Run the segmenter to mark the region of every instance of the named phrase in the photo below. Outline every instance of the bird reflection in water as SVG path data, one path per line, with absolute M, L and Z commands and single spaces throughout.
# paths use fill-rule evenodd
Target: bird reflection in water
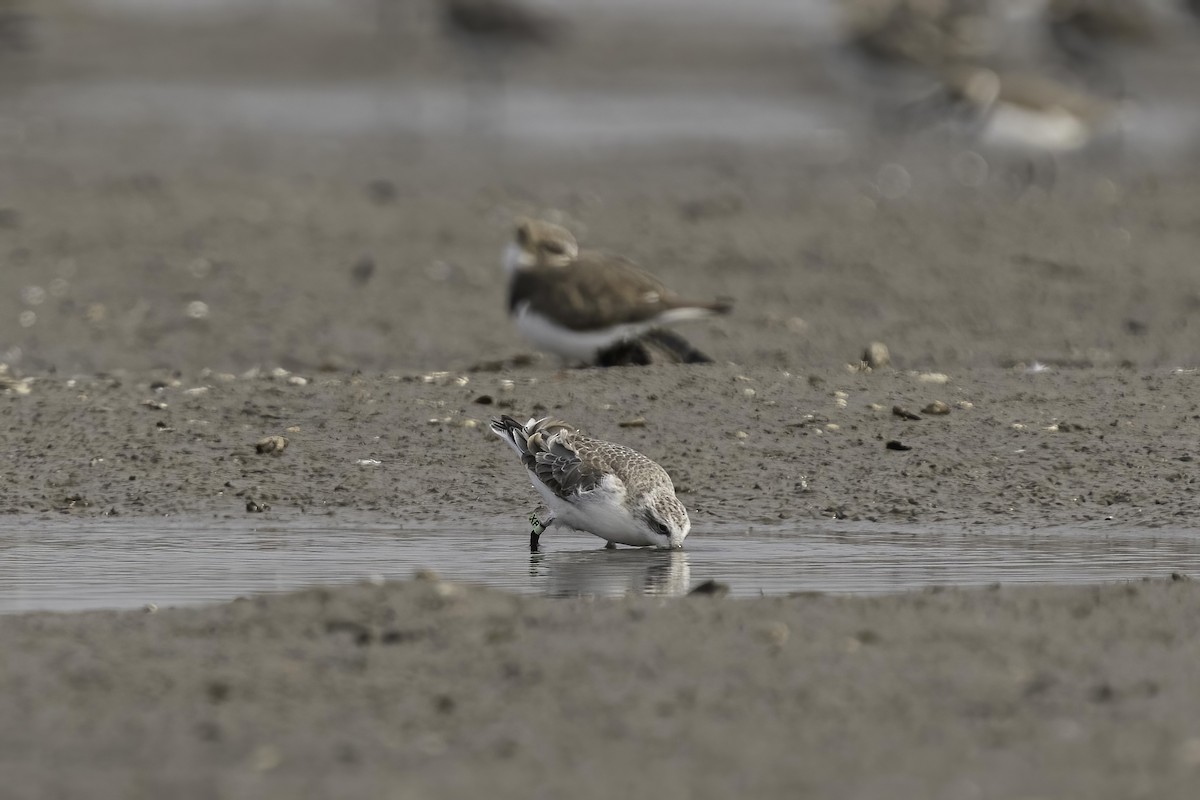
M 613 549 L 578 552 L 540 552 L 530 554 L 530 576 L 544 587 L 544 594 L 551 597 L 615 597 L 637 595 L 660 596 L 678 596 L 686 594 L 690 587 L 690 571 L 687 552 L 683 550 L 663 550 L 648 548 Z

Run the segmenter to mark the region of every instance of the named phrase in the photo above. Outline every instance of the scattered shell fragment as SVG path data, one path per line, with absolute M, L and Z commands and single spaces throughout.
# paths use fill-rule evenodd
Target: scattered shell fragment
M 441 386 L 450 384 L 458 386 L 466 386 L 469 382 L 469 377 L 462 375 L 455 375 L 449 372 L 443 371 L 439 371 L 420 376 L 423 383 Z
M 913 421 L 922 420 L 921 416 L 899 405 L 894 405 L 892 408 L 892 414 L 903 419 Z
M 942 401 L 937 400 L 930 403 L 923 408 L 921 412 L 931 415 L 946 415 L 950 413 L 951 409 L 949 405 Z
M 11 374 L 8 365 L 4 363 L 0 363 L 0 390 L 6 394 L 10 393 L 16 395 L 27 395 L 31 393 L 32 389 L 33 378 L 17 378 Z
M 974 404 L 972 402 L 964 400 L 956 402 L 956 406 L 961 410 L 969 410 L 974 408 Z
M 265 503 L 258 503 L 252 500 L 248 500 L 246 504 L 246 511 L 250 513 L 262 513 L 270 510 L 270 506 Z
M 287 378 L 287 382 L 289 385 L 300 386 L 306 386 L 310 381 L 306 378 L 301 376 L 294 375 Z
M 155 410 L 164 410 L 169 406 L 166 402 L 151 400 L 146 400 L 141 403 L 142 406 Z
M 278 748 L 272 745 L 260 745 L 255 749 L 251 755 L 249 765 L 251 769 L 257 772 L 268 772 L 275 769 L 281 765 L 283 761 L 282 755 Z
M 945 384 L 949 382 L 949 376 L 943 373 L 926 372 L 918 374 L 917 377 L 918 382 L 940 385 Z
M 368 458 L 364 459 L 357 459 L 354 463 L 359 466 L 378 466 L 382 464 L 382 461 L 372 458 Z
M 280 455 L 287 448 L 289 441 L 286 437 L 275 435 L 264 438 L 258 441 L 255 446 L 256 453 L 261 454 L 269 454 Z
M 881 342 L 876 341 L 868 344 L 864 350 L 861 360 L 868 366 L 873 369 L 879 369 L 889 366 L 891 362 L 890 356 L 890 352 L 887 346 Z
M 787 624 L 781 621 L 771 621 L 763 624 L 757 631 L 758 636 L 767 643 L 776 646 L 783 646 L 788 640 L 790 632 Z
M 618 422 L 618 426 L 622 428 L 642 428 L 646 426 L 646 419 L 640 416 Z

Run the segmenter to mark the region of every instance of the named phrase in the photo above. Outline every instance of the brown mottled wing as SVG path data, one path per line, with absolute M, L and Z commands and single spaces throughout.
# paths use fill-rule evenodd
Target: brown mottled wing
M 586 443 L 586 447 L 582 449 L 586 456 L 581 456 L 585 469 L 598 474 L 611 473 L 624 484 L 626 491 L 638 493 L 650 490 L 654 485 L 662 483 L 673 486 L 669 475 L 655 462 L 638 452 L 625 446 L 591 438 L 575 432 L 571 442 Z
M 559 497 L 564 499 L 595 489 L 601 482 L 605 473 L 595 465 L 584 461 L 570 444 L 566 435 L 553 435 L 545 436 L 535 433 L 528 439 L 528 450 L 523 459 L 524 465 Z
M 510 310 L 514 310 L 519 303 L 528 302 L 540 313 L 573 330 L 589 330 L 617 324 L 644 322 L 681 305 L 703 305 L 681 302 L 677 296 L 658 280 L 627 260 L 613 255 L 584 251 L 576 261 L 565 267 L 537 267 L 519 271 L 514 277 L 510 292 Z

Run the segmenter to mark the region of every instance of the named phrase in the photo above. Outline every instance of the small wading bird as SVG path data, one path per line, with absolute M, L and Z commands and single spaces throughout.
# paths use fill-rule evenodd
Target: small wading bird
M 491 422 L 491 430 L 517 452 L 533 483 L 551 512 L 549 518 L 541 521 L 535 512 L 531 518 L 530 552 L 537 552 L 540 534 L 555 522 L 605 538 L 608 549 L 618 544 L 680 549 L 691 527 L 687 511 L 676 497 L 673 483 L 665 470 L 654 461 L 627 447 L 586 436 L 565 422 L 548 418 L 532 419 L 523 425 L 507 415 Z
M 580 250 L 574 236 L 562 226 L 539 220 L 519 220 L 514 239 L 504 251 L 504 264 L 509 276 L 509 312 L 520 332 L 537 347 L 571 362 L 591 365 L 646 364 L 658 358 L 683 363 L 699 363 L 712 361 L 675 333 L 662 329 L 666 325 L 728 313 L 733 306 L 725 301 L 708 302 L 684 299 L 628 259 L 598 251 Z
M 946 89 L 952 100 L 965 105 L 974 119 L 977 136 L 983 144 L 1001 148 L 1035 150 L 1053 153 L 1063 153 L 1081 149 L 1102 133 L 1118 127 L 1120 106 L 1114 102 L 1091 95 L 1048 77 L 1030 73 L 1013 72 L 999 73 L 984 68 L 965 67 L 950 71 L 947 75 Z

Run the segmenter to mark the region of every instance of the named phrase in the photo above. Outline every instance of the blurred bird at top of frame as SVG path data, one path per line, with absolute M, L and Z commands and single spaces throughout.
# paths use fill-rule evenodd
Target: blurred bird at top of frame
M 24 0 L 0 0 L 0 55 L 7 54 L 27 53 L 33 50 L 35 45 L 33 33 L 35 19 L 33 13 Z
M 963 59 L 977 59 L 989 55 L 993 40 L 990 29 L 989 4 L 986 0 L 839 0 L 843 44 L 879 65 L 933 67 Z
M 905 124 L 906 119 L 894 117 L 896 111 L 926 96 L 937 84 L 936 71 L 965 60 L 980 61 L 994 57 L 998 42 L 997 21 L 987 0 L 838 0 L 840 36 L 836 45 L 827 51 L 831 75 L 849 91 L 861 98 L 877 126 L 886 129 Z
M 1043 19 L 1049 39 L 1059 58 L 1069 70 L 1087 81 L 1092 88 L 1108 94 L 1125 94 L 1125 86 L 1120 57 L 1125 50 L 1149 46 L 1160 39 L 1159 20 L 1143 0 L 1045 0 Z
M 545 521 L 531 513 L 530 551 L 538 551 L 540 533 L 556 522 L 593 534 L 607 541 L 607 549 L 620 545 L 680 549 L 691 528 L 687 511 L 677 498 L 670 476 L 660 465 L 629 447 L 589 437 L 565 422 L 549 418 L 531 419 L 523 425 L 507 415 L 491 422 L 491 429 L 519 455 L 533 484 L 551 512 Z
M 1143 0 L 1046 0 L 1044 12 L 1053 39 L 1066 50 L 1073 51 L 1080 47 L 1097 46 L 1107 43 L 1120 44 L 1146 44 L 1154 41 L 1158 34 L 1156 19 Z
M 712 361 L 675 334 L 662 326 L 728 313 L 733 306 L 723 299 L 710 302 L 682 298 L 649 273 L 623 257 L 599 251 L 580 250 L 574 236 L 563 226 L 541 220 L 519 219 L 513 241 L 505 248 L 503 262 L 509 276 L 508 310 L 519 331 L 538 348 L 571 362 L 590 365 L 645 364 L 657 357 L 683 363 L 699 363 Z
M 568 33 L 562 20 L 512 0 L 440 0 L 441 21 L 449 41 L 457 46 L 462 56 L 463 76 L 468 98 L 468 127 L 477 133 L 494 132 L 503 119 L 503 110 L 511 63 L 520 51 L 543 49 L 560 43 Z
M 510 0 L 442 0 L 441 7 L 443 24 L 450 35 L 466 40 L 478 47 L 493 47 L 552 44 L 561 34 L 561 25 L 557 19 L 534 11 Z

